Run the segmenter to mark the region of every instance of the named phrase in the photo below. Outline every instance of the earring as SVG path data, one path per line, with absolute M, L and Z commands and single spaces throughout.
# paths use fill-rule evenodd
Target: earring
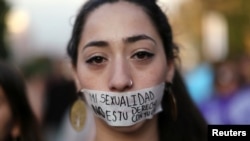
M 85 123 L 86 119 L 87 116 L 85 115 L 87 114 L 86 107 L 81 95 L 81 92 L 78 92 L 77 95 L 78 97 L 76 101 L 75 101 L 70 109 L 70 122 L 72 126 L 75 130 L 79 132 L 80 131 L 84 128 Z
M 172 91 L 172 83 L 168 82 L 166 84 L 165 90 L 169 100 L 170 104 L 169 104 L 170 106 L 172 119 L 175 121 L 176 121 L 178 112 L 177 111 L 177 104 L 176 99 Z
M 129 87 L 132 87 L 133 83 L 133 81 L 131 79 L 130 82 Z

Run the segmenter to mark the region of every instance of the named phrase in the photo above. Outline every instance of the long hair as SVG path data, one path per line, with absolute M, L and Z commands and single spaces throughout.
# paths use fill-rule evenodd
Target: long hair
M 167 140 L 182 141 L 201 141 L 206 140 L 206 123 L 204 119 L 190 97 L 184 83 L 178 70 L 176 68 L 173 84 L 173 92 L 175 95 L 177 102 L 177 109 L 178 117 L 176 121 L 172 121 L 170 111 L 172 110 L 169 104 L 169 100 L 165 92 L 162 103 L 163 107 L 163 111 L 159 115 L 159 135 L 161 141 Z M 84 25 L 90 13 L 100 6 L 106 3 L 113 3 L 121 1 L 125 1 L 130 2 L 137 5 L 141 7 L 148 16 L 153 24 L 156 30 L 160 36 L 163 43 L 165 52 L 166 58 L 169 62 L 174 62 L 175 59 L 178 58 L 178 47 L 174 44 L 173 39 L 172 30 L 167 17 L 158 5 L 156 0 L 88 0 L 83 6 L 80 10 L 76 18 L 71 37 L 68 44 L 67 49 L 68 54 L 71 59 L 73 66 L 76 66 L 78 45 L 79 45 L 81 34 L 84 30 Z
M 176 57 L 175 53 L 178 52 L 178 49 L 173 42 L 172 31 L 169 23 L 167 18 L 158 5 L 157 5 L 155 0 L 124 0 L 135 4 L 141 7 L 142 7 L 153 23 L 163 42 L 165 52 L 167 59 L 172 60 Z M 84 26 L 89 14 L 97 8 L 102 5 L 106 3 L 113 3 L 121 1 L 122 0 L 88 0 L 83 6 L 78 13 L 73 28 L 71 37 L 68 43 L 67 50 L 67 52 L 70 58 L 73 65 L 76 66 L 77 55 L 77 51 L 81 36 L 81 33 L 84 32 Z
M 163 110 L 164 111 L 159 114 L 158 125 L 160 133 L 159 132 L 160 137 L 160 141 L 170 140 L 177 141 L 206 141 L 207 139 L 207 124 L 204 118 L 199 110 L 191 98 L 189 94 L 185 84 L 179 71 L 176 68 L 172 88 L 173 93 L 176 99 L 177 109 L 177 118 L 175 119 L 172 118 L 172 112 L 173 108 L 171 104 L 171 98 L 170 100 L 168 96 L 167 98 L 168 93 L 165 93 L 162 102 Z
M 27 96 L 24 78 L 23 78 L 21 73 L 17 68 L 6 63 L 0 61 L 0 84 L 9 103 L 12 115 L 13 120 L 12 121 L 19 124 L 20 128 L 20 139 L 24 141 L 41 141 L 41 138 L 38 124 L 36 119 L 30 106 L 28 101 Z M 13 140 L 11 136 L 9 134 L 9 140 Z

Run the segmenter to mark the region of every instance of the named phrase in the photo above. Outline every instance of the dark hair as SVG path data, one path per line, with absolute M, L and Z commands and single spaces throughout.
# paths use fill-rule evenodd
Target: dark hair
M 182 81 L 182 76 L 178 70 L 176 68 L 175 73 L 175 75 L 173 81 L 172 90 L 174 95 L 176 99 L 177 107 L 177 115 L 178 113 L 177 119 L 173 119 L 172 116 L 172 112 L 173 108 L 171 104 L 170 103 L 172 102 L 167 95 L 169 93 L 165 93 L 162 100 L 163 112 L 159 113 L 158 128 L 159 129 L 160 141 L 165 141 L 169 140 L 176 141 L 207 141 L 207 124 L 203 116 L 193 101 L 190 96 L 183 80 Z
M 201 141 L 206 140 L 206 123 L 204 119 L 190 97 L 188 92 L 182 79 L 180 74 L 176 68 L 173 84 L 173 92 L 175 95 L 177 102 L 178 111 L 179 115 L 176 121 L 171 120 L 171 110 L 170 105 L 168 105 L 169 98 L 164 93 L 163 101 L 162 103 L 164 111 L 159 114 L 159 121 L 158 119 L 159 127 L 159 135 L 161 141 L 167 140 L 182 141 Z M 165 54 L 167 59 L 173 62 L 177 56 L 178 50 L 177 46 L 174 44 L 173 39 L 172 30 L 170 25 L 166 16 L 159 6 L 157 5 L 156 0 L 88 0 L 85 4 L 80 10 L 75 22 L 71 38 L 68 43 L 67 52 L 71 59 L 73 65 L 76 66 L 77 58 L 77 52 L 79 43 L 84 26 L 89 14 L 97 8 L 102 5 L 106 3 L 112 3 L 122 1 L 127 1 L 135 4 L 143 8 L 143 9 L 150 19 L 160 36 L 163 43 Z
M 175 55 L 175 51 L 177 51 L 177 48 L 173 42 L 172 35 L 172 31 L 167 19 L 167 18 L 161 10 L 156 4 L 157 3 L 153 2 L 155 0 L 123 0 L 133 3 L 142 7 L 148 15 L 151 20 L 155 26 L 156 29 L 160 35 L 161 38 L 163 42 L 164 48 L 167 58 L 167 59 L 172 60 L 176 57 Z M 76 18 L 73 29 L 71 38 L 70 39 L 67 48 L 67 52 L 69 56 L 71 59 L 73 65 L 76 66 L 78 45 L 79 45 L 80 40 L 82 31 L 84 33 L 83 28 L 85 23 L 87 19 L 89 14 L 94 10 L 103 4 L 108 3 L 112 3 L 117 2 L 122 0 L 90 0 L 85 3 L 85 5 L 80 9 L 79 13 Z
M 41 140 L 40 136 L 39 127 L 35 117 L 31 108 L 28 101 L 27 96 L 24 78 L 22 76 L 21 72 L 16 68 L 15 67 L 8 64 L 0 61 L 0 84 L 9 103 L 12 114 L 13 122 L 18 123 L 20 127 L 20 132 L 21 134 L 20 139 L 26 141 L 39 141 Z M 8 140 L 13 140 L 9 135 Z

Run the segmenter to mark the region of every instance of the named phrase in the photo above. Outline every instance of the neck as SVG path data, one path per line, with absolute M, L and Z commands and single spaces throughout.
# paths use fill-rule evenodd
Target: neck
M 138 123 L 138 124 L 131 127 L 120 128 L 108 126 L 105 122 L 100 120 L 102 119 L 95 119 L 96 123 L 96 136 L 95 141 L 118 141 L 116 140 L 123 141 L 159 141 L 158 132 L 157 121 L 157 117 L 156 115 L 153 119 L 144 121 L 143 123 Z

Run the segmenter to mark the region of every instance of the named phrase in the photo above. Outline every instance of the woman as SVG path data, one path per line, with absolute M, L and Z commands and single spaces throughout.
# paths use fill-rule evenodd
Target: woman
M 26 89 L 24 80 L 18 70 L 12 66 L 8 65 L 4 62 L 0 62 L 0 141 L 11 141 L 15 140 L 26 141 L 40 141 L 41 139 L 39 134 L 38 127 L 36 120 L 31 109 L 26 96 Z
M 93 111 L 96 128 L 94 140 L 97 141 L 156 141 L 178 140 L 197 141 L 206 140 L 206 125 L 205 121 L 191 100 L 188 94 L 180 75 L 175 67 L 174 62 L 177 56 L 177 49 L 173 42 L 172 31 L 165 15 L 157 5 L 155 0 L 90 0 L 81 8 L 74 24 L 72 36 L 69 42 L 67 50 L 72 62 L 76 83 L 84 97 L 86 103 Z

